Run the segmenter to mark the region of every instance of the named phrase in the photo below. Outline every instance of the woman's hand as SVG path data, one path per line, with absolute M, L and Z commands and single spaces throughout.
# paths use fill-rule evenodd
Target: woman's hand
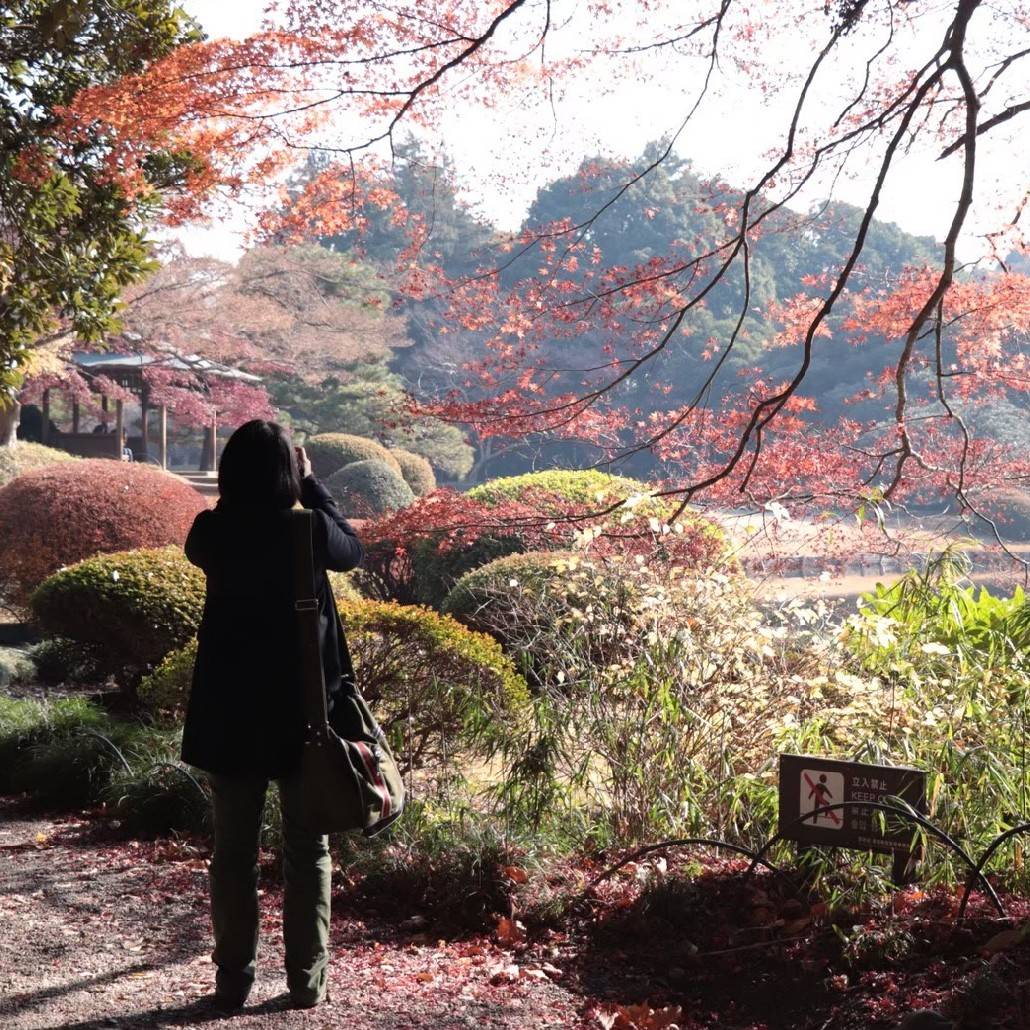
M 298 471 L 301 479 L 306 478 L 312 474 L 312 468 L 310 460 L 306 453 L 306 450 L 302 447 L 296 447 L 295 449 Z

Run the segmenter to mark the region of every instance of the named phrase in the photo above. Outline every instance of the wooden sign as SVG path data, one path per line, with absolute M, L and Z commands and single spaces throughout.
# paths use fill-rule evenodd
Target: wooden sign
M 920 813 L 925 813 L 926 773 L 910 767 L 873 765 L 811 756 L 780 755 L 779 776 L 779 832 L 786 839 L 805 845 L 822 845 L 901 855 L 911 859 L 913 838 L 917 827 L 911 820 L 891 816 L 878 809 L 855 806 L 804 816 L 824 806 L 846 802 L 890 804 L 892 798 L 901 798 Z

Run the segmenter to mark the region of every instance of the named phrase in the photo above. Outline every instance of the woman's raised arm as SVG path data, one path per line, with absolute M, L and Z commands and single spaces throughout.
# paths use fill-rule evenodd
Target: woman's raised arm
M 335 571 L 348 571 L 358 566 L 363 558 L 363 549 L 354 529 L 340 511 L 332 495 L 312 474 L 301 480 L 301 500 L 304 507 L 322 512 L 325 518 L 317 521 L 324 527 L 324 568 Z M 316 534 L 316 543 L 321 535 Z

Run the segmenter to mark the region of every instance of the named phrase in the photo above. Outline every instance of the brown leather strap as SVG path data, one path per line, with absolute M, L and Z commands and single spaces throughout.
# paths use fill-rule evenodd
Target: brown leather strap
M 291 516 L 294 550 L 294 598 L 303 682 L 305 719 L 312 740 L 326 737 L 328 733 L 328 717 L 324 673 L 321 656 L 318 605 L 315 584 L 313 544 L 313 511 L 306 509 L 293 510 Z

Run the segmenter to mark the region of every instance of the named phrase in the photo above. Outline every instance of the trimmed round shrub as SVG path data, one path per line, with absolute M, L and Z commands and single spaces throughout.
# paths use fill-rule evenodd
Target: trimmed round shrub
M 456 750 L 488 749 L 509 728 L 528 695 L 526 683 L 492 637 L 471 631 L 453 620 L 423 607 L 364 600 L 338 603 L 360 688 L 391 740 L 398 761 L 407 769 L 453 761 Z M 140 696 L 147 705 L 166 712 L 183 708 L 189 693 L 197 642 L 193 641 L 167 658 L 140 686 Z
M 417 602 L 439 609 L 454 586 L 463 575 L 499 558 L 524 552 L 529 549 L 526 540 L 518 535 L 491 535 L 481 535 L 468 545 L 442 548 L 438 540 L 426 538 L 415 541 L 410 550 L 414 596 Z
M 308 438 L 305 444 L 305 448 L 312 465 L 313 472 L 319 479 L 326 479 L 345 466 L 359 461 L 374 460 L 382 462 L 399 475 L 402 470 L 397 458 L 383 445 L 372 439 L 345 433 L 322 433 Z
M 494 740 L 509 728 L 515 714 L 528 700 L 527 685 L 492 637 L 467 629 L 458 622 L 422 606 L 406 606 L 388 602 L 342 602 L 339 606 L 360 689 L 390 738 L 399 762 L 407 769 L 444 764 L 456 757 L 455 750 L 474 749 L 478 743 Z
M 582 507 L 588 510 L 590 505 L 603 506 L 635 495 L 648 494 L 651 489 L 647 484 L 637 480 L 613 475 L 596 470 L 559 470 L 555 469 L 529 473 L 517 476 L 497 478 L 472 488 L 467 492 L 470 498 L 492 507 L 507 502 L 525 502 L 537 504 L 543 513 L 548 513 L 546 503 L 548 494 L 558 501 Z
M 167 654 L 153 671 L 143 677 L 138 685 L 138 696 L 141 704 L 152 712 L 171 717 L 180 716 L 185 709 L 191 686 L 197 650 L 197 643 L 195 638 L 179 649 Z
M 33 646 L 30 653 L 36 668 L 38 679 L 45 685 L 56 685 L 69 682 L 78 683 L 93 683 L 106 677 L 103 655 L 97 646 L 59 637 L 43 640 Z
M 415 495 L 399 473 L 377 459 L 352 462 L 330 476 L 326 484 L 339 504 L 347 514 L 362 518 L 374 517 L 405 507 L 414 501 Z
M 31 609 L 46 634 L 97 647 L 107 671 L 124 676 L 129 686 L 138 676 L 195 635 L 202 614 L 205 594 L 205 578 L 202 572 L 187 561 L 179 547 L 165 547 L 101 555 L 81 561 L 50 576 L 31 596 Z
M 431 465 L 427 459 L 410 451 L 400 448 L 392 448 L 390 452 L 398 463 L 403 477 L 417 497 L 423 496 L 436 489 L 437 485 L 435 474 Z
M 0 487 L 26 472 L 30 470 L 61 462 L 74 461 L 79 459 L 65 451 L 29 441 L 18 441 L 13 447 L 0 447 Z
M 23 606 L 32 590 L 54 571 L 95 554 L 171 544 L 182 544 L 196 514 L 206 506 L 203 497 L 180 478 L 146 465 L 102 459 L 62 462 L 28 472 L 0 488 L 0 589 L 11 603 Z
M 497 622 L 489 608 L 503 606 L 506 599 L 517 592 L 541 599 L 548 594 L 565 597 L 565 581 L 569 570 L 585 564 L 592 568 L 592 563 L 581 554 L 568 551 L 532 551 L 498 558 L 463 575 L 449 593 L 444 603 L 444 613 L 460 619 L 464 624 L 480 626 L 491 633 Z
M 611 475 L 595 470 L 550 470 L 489 481 L 470 490 L 466 496 L 494 509 L 517 503 L 532 508 L 536 514 L 554 518 L 554 526 L 546 538 L 533 545 L 537 548 L 571 548 L 577 534 L 591 530 L 596 534 L 589 547 L 594 556 L 642 555 L 647 562 L 688 568 L 706 568 L 718 565 L 735 570 L 737 563 L 728 557 L 728 536 L 718 524 L 693 511 L 682 511 L 672 528 L 665 522 L 678 509 L 678 501 L 649 496 L 655 487 L 638 480 Z M 630 500 L 630 504 L 613 509 L 605 515 L 587 519 L 569 517 L 602 510 L 618 502 Z

